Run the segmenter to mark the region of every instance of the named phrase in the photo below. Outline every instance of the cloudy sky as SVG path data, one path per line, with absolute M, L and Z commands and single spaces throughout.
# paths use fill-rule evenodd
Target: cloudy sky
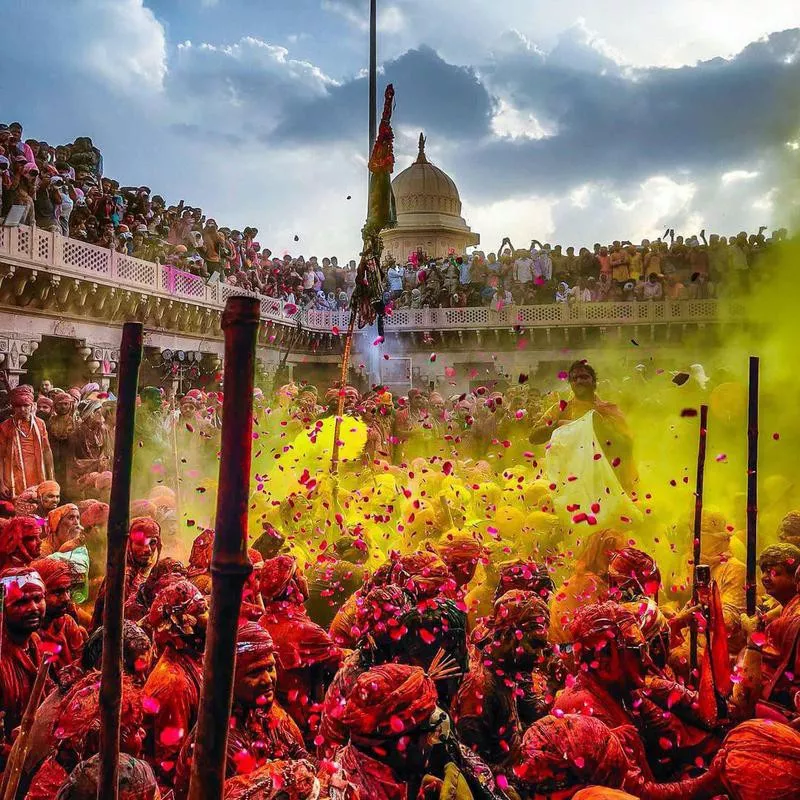
M 428 136 L 428 157 L 457 180 L 469 224 L 482 235 L 484 250 L 495 249 L 504 235 L 527 245 L 533 237 L 577 245 L 620 238 L 655 237 L 668 226 L 692 233 L 703 227 L 725 234 L 789 221 L 782 189 L 800 154 L 800 13 L 795 0 L 678 0 L 645 3 L 635 0 L 378 0 L 380 84 L 395 83 L 398 171 L 412 162 L 420 130 Z M 354 257 L 365 210 L 367 131 L 367 0 L 35 0 L 5 0 L 0 31 L 0 67 L 4 76 L 0 118 L 24 122 L 26 136 L 58 143 L 89 134 L 104 153 L 106 173 L 124 183 L 147 184 L 174 203 L 183 198 L 231 227 L 258 226 L 260 242 L 278 252 Z

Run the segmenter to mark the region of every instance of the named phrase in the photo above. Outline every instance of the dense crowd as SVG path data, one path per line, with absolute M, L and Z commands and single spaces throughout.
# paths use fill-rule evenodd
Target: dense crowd
M 689 518 L 658 534 L 637 475 L 631 430 L 619 405 L 598 397 L 595 370 L 580 360 L 564 376 L 570 394 L 547 396 L 523 380 L 503 393 L 482 388 L 449 398 L 414 390 L 401 399 L 380 387 L 363 396 L 351 386 L 326 390 L 293 383 L 254 397 L 254 450 L 248 578 L 239 623 L 233 705 L 228 737 L 226 798 L 393 800 L 674 799 L 791 800 L 800 786 L 800 515 L 791 505 L 769 509 L 777 521 L 761 543 L 758 614 L 746 616 L 742 534 L 734 511 L 706 506 L 701 517 L 701 562 L 709 568 L 692 599 Z M 5 591 L 0 659 L 0 768 L 8 756 L 42 659 L 52 661 L 45 693 L 32 728 L 19 798 L 85 800 L 96 797 L 103 574 L 114 399 L 94 384 L 64 391 L 48 384 L 11 390 L 0 423 L 0 581 Z M 175 405 L 153 387 L 143 388 L 136 423 L 137 458 L 126 563 L 121 798 L 186 797 L 202 677 L 214 533 L 208 521 L 222 410 L 220 393 L 191 390 Z M 344 398 L 340 476 L 328 474 L 335 411 Z M 591 439 L 583 472 L 575 473 L 563 444 Z M 604 476 L 605 489 L 588 502 L 574 500 L 589 474 Z M 691 656 L 691 629 L 699 631 L 696 664 Z
M 104 175 L 102 154 L 88 137 L 80 137 L 73 143 L 55 147 L 43 141 L 24 139 L 21 124 L 0 125 L 1 216 L 5 217 L 14 205 L 20 208 L 19 222 L 42 228 L 212 280 L 219 280 L 304 308 L 326 311 L 347 309 L 356 278 L 356 261 L 341 266 L 336 257 L 276 255 L 258 242 L 258 229 L 248 225 L 241 230 L 221 227 L 201 209 L 181 202 L 171 205 L 147 186 L 124 186 Z M 774 231 L 768 239 L 763 228 L 755 234 L 681 236 L 668 229 L 663 238 L 634 245 L 628 240 L 576 249 L 532 241 L 530 249 L 515 249 L 507 238 L 496 253 L 476 252 L 434 259 L 419 251 L 405 264 L 389 262 L 383 265 L 387 298 L 398 308 L 528 305 L 545 303 L 714 298 L 721 292 L 745 289 L 766 251 L 786 237 L 786 230 Z

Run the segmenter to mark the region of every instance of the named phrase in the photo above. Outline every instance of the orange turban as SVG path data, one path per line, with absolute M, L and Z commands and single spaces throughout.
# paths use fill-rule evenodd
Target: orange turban
M 30 561 L 32 554 L 24 550 L 22 546 L 24 539 L 32 533 L 41 534 L 41 528 L 36 518 L 31 516 L 16 516 L 9 520 L 0 528 L 0 558 L 1 563 L 17 554 L 25 561 Z
M 51 533 L 53 534 L 57 533 L 60 524 L 64 516 L 65 516 L 71 511 L 78 511 L 77 505 L 73 504 L 65 504 L 48 513 L 48 526 Z
M 637 800 L 634 796 L 623 791 L 606 787 L 594 786 L 579 791 L 573 796 L 572 800 Z
M 499 597 L 504 593 L 514 589 L 520 589 L 535 592 L 543 597 L 548 596 L 555 589 L 553 580 L 546 567 L 531 559 L 518 559 L 500 564 L 499 579 L 495 597 Z
M 429 720 L 437 705 L 437 691 L 434 683 L 421 668 L 404 664 L 390 664 L 375 667 L 360 675 L 353 686 L 343 712 L 342 723 L 349 731 L 353 742 L 367 744 L 388 739 L 396 739 L 417 729 Z
M 40 499 L 45 493 L 53 493 L 60 494 L 61 488 L 57 482 L 53 481 L 44 481 L 38 485 L 37 490 L 36 488 L 37 495 Z
M 546 601 L 534 592 L 516 589 L 505 593 L 495 602 L 491 628 L 495 632 L 507 630 L 519 631 L 540 637 L 542 640 L 546 640 L 549 627 L 549 609 Z
M 240 681 L 242 677 L 257 660 L 275 651 L 274 643 L 269 633 L 261 626 L 253 622 L 247 622 L 239 627 L 238 631 L 236 649 L 236 682 Z
M 723 743 L 722 781 L 732 796 L 739 800 L 792 800 L 797 797 L 800 784 L 800 733 L 787 725 L 769 720 L 754 719 L 744 722 L 732 730 Z
M 132 517 L 149 517 L 154 518 L 157 513 L 157 508 L 151 501 L 144 499 L 134 500 L 131 504 L 130 511 Z
M 259 575 L 259 589 L 265 602 L 278 599 L 287 593 L 294 579 L 296 589 L 302 594 L 308 594 L 302 590 L 305 586 L 305 580 L 294 557 L 285 555 L 279 555 L 264 562 Z
M 573 640 L 585 647 L 592 647 L 596 644 L 612 641 L 622 644 L 630 638 L 642 642 L 644 641 L 635 616 L 621 605 L 612 601 L 606 601 L 579 608 L 576 612 L 570 630 Z

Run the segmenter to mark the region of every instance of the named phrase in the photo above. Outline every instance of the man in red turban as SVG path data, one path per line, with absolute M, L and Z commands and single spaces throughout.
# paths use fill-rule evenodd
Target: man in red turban
M 227 745 L 226 778 L 251 773 L 267 762 L 279 759 L 298 759 L 308 757 L 300 730 L 290 716 L 275 700 L 276 668 L 274 645 L 270 635 L 256 623 L 245 623 L 239 627 L 236 650 L 236 664 L 234 682 L 234 694 Z M 176 769 L 176 790 L 179 796 L 188 790 L 194 741 L 194 735 L 182 750 Z
M 35 517 L 29 516 L 18 516 L 6 521 L 0 521 L 0 571 L 13 567 L 23 567 L 40 556 L 42 539 L 42 530 Z
M 148 625 L 153 632 L 155 647 L 161 650 L 161 656 L 145 684 L 143 693 L 152 709 L 152 737 L 149 754 L 156 770 L 165 784 L 172 785 L 175 763 L 185 739 L 196 722 L 202 679 L 202 664 L 208 613 L 208 606 L 205 598 L 189 580 L 180 580 L 166 586 L 156 597 L 146 617 Z
M 32 388 L 28 386 L 19 386 L 11 391 L 9 397 L 12 408 L 12 416 L 0 424 L 0 497 L 13 498 L 28 488 L 34 488 L 44 481 L 53 479 L 54 475 L 52 454 L 44 421 L 35 416 L 35 402 Z
M 72 607 L 71 588 L 74 581 L 70 564 L 64 561 L 45 558 L 32 562 L 31 567 L 36 570 L 44 582 L 46 590 L 46 611 L 44 620 L 38 632 L 44 648 L 52 654 L 57 667 L 67 666 L 78 658 L 88 637 L 86 631 L 71 614 Z
M 130 525 L 126 551 L 126 569 L 124 591 L 124 600 L 125 606 L 134 600 L 138 591 L 159 559 L 162 547 L 160 526 L 152 519 L 145 517 L 132 519 Z M 106 592 L 106 581 L 104 577 L 95 604 L 92 621 L 92 629 L 97 628 L 102 623 Z
M 0 765 L 4 768 L 13 731 L 20 723 L 35 680 L 42 655 L 38 633 L 44 619 L 46 608 L 45 585 L 38 573 L 28 567 L 6 569 L 0 573 L 0 579 L 5 597 L 3 612 L 0 667 L 0 708 L 4 713 L 2 730 L 0 734 Z
M 400 664 L 385 664 L 366 671 L 357 679 L 345 705 L 342 722 L 349 735 L 350 743 L 338 752 L 336 759 L 342 766 L 363 797 L 372 800 L 403 800 L 417 795 L 411 788 L 420 784 L 430 751 L 429 736 L 436 728 L 437 691 L 434 683 L 421 668 Z
M 462 682 L 453 704 L 453 718 L 460 737 L 464 744 L 476 750 L 490 767 L 502 766 L 518 756 L 523 727 L 522 717 L 539 716 L 547 710 L 543 696 L 549 694 L 547 673 L 551 654 L 547 645 L 549 614 L 546 601 L 533 592 L 513 589 L 495 602 L 493 613 L 475 633 L 477 648 L 471 660 L 469 671 Z M 523 706 L 540 706 L 538 715 Z
M 619 600 L 628 601 L 643 597 L 653 597 L 657 603 L 661 580 L 660 572 L 653 558 L 643 551 L 632 547 L 626 547 L 612 554 L 608 569 L 608 583 L 612 596 Z
M 342 651 L 333 641 L 327 632 L 310 619 L 305 608 L 308 591 L 306 580 L 294 557 L 282 555 L 266 561 L 260 571 L 259 586 L 265 610 L 259 623 L 269 632 L 275 644 L 277 659 L 277 691 L 279 699 L 309 739 L 314 738 L 311 732 L 317 725 L 320 706 L 324 698 L 325 689 L 341 664 Z

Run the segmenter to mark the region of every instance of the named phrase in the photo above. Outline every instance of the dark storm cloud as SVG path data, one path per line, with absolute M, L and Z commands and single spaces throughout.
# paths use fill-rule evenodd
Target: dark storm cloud
M 653 68 L 624 71 L 609 59 L 597 59 L 595 71 L 570 66 L 583 63 L 580 47 L 548 55 L 520 45 L 480 70 L 481 78 L 520 110 L 532 114 L 555 134 L 544 139 L 491 140 L 454 154 L 472 188 L 497 189 L 497 196 L 533 189 L 558 191 L 581 182 L 603 180 L 623 183 L 660 172 L 730 168 L 792 138 L 800 124 L 800 30 L 789 30 L 752 44 L 731 60 L 718 58 L 680 69 Z
M 395 125 L 417 127 L 455 141 L 476 140 L 488 134 L 492 110 L 492 101 L 486 87 L 482 85 L 472 69 L 448 64 L 431 48 L 425 46 L 407 52 L 395 60 L 386 63 L 379 79 L 379 95 L 388 83 L 394 83 L 396 94 Z M 290 103 L 285 117 L 274 132 L 274 138 L 282 142 L 318 143 L 333 140 L 344 140 L 359 136 L 363 133 L 367 114 L 367 78 L 360 77 L 337 86 L 331 87 L 324 96 Z

